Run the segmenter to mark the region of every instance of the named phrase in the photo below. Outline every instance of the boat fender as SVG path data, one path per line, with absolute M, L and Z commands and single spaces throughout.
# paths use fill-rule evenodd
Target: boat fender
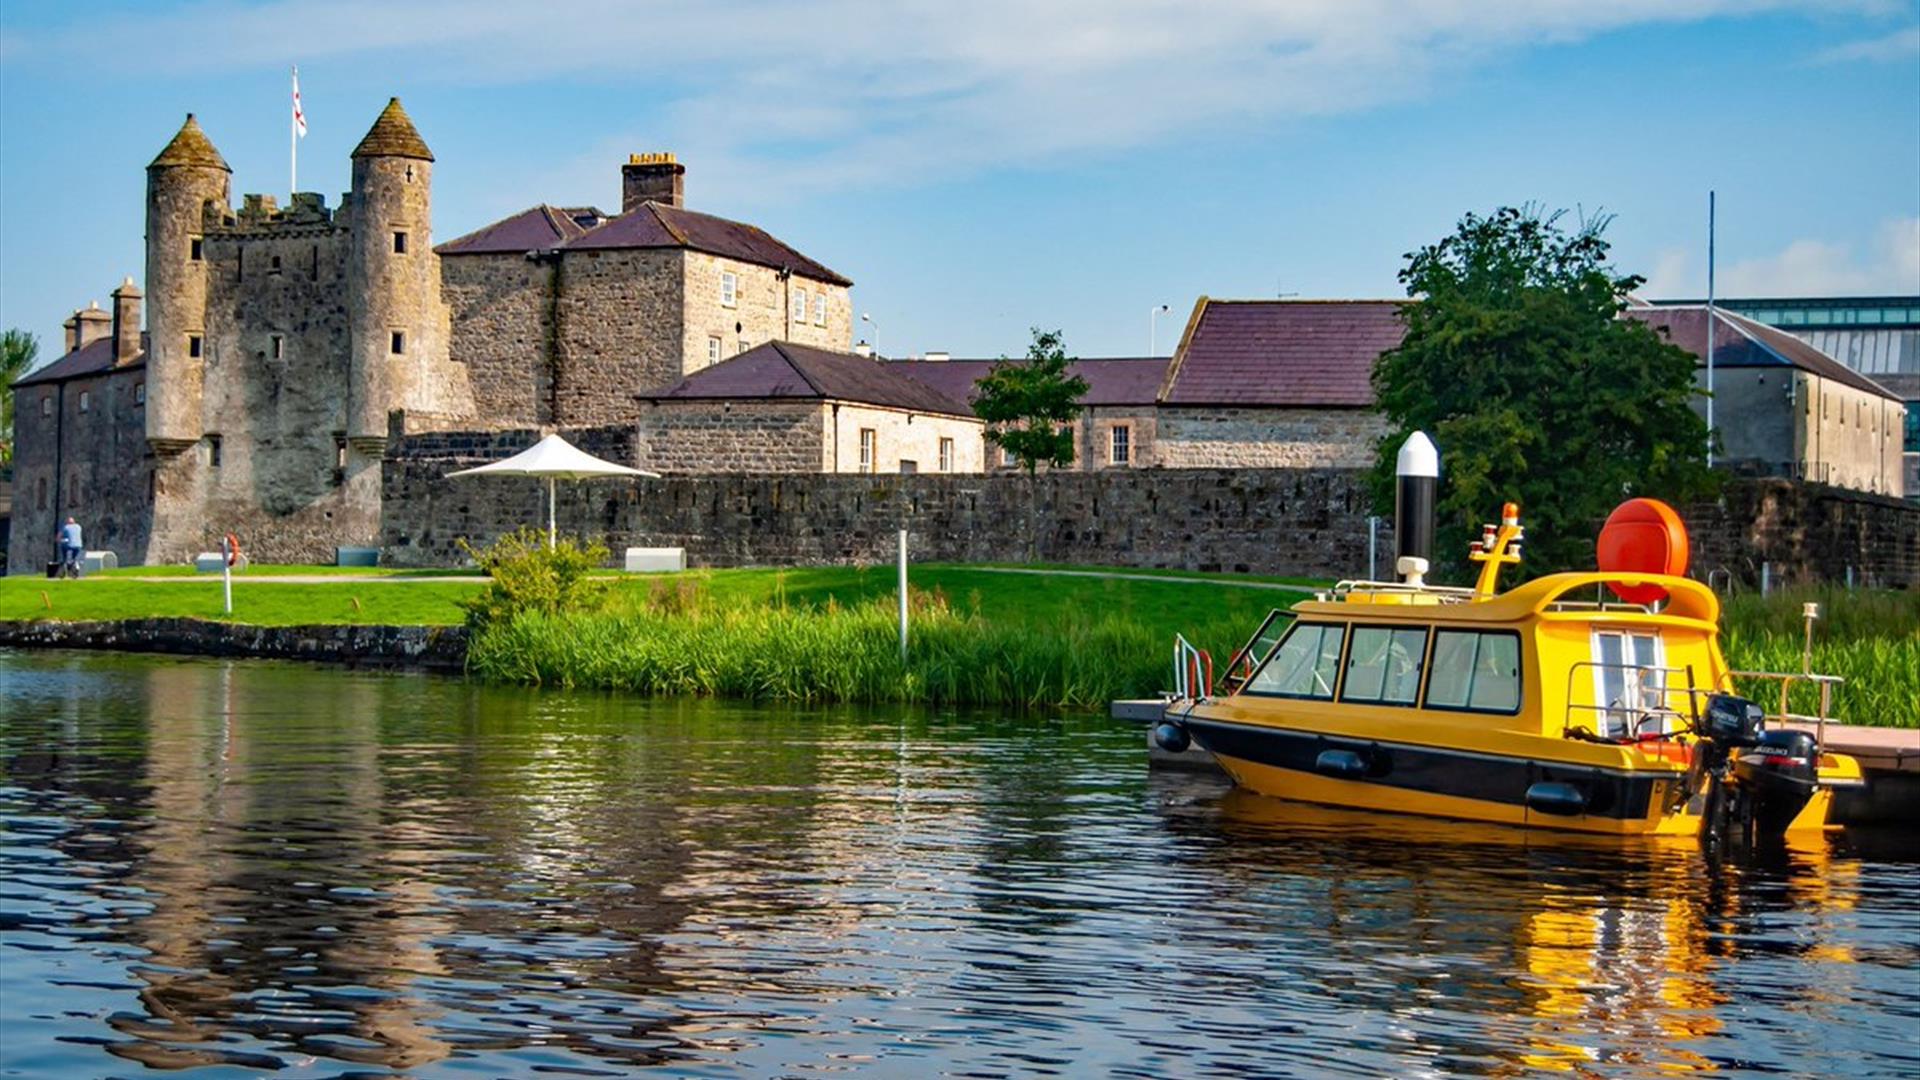
M 1544 781 L 1531 784 L 1525 794 L 1525 803 L 1528 809 L 1541 813 L 1559 816 L 1576 816 L 1585 812 L 1588 802 L 1588 795 L 1576 785 L 1563 782 Z
M 1336 778 L 1356 780 L 1365 778 L 1369 771 L 1368 759 L 1358 751 L 1346 749 L 1328 749 L 1320 752 L 1315 761 L 1315 770 L 1323 775 Z
M 1162 722 L 1154 730 L 1155 741 L 1160 748 L 1170 753 L 1183 753 L 1191 746 L 1191 738 L 1185 726 L 1170 722 Z

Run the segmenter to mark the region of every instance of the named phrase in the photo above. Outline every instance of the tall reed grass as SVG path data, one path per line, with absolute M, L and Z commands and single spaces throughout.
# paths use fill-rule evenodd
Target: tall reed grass
M 1778 591 L 1766 597 L 1746 593 L 1727 600 L 1722 621 L 1723 649 L 1734 670 L 1789 673 L 1802 671 L 1804 640 L 1803 603 L 1820 603 L 1821 617 L 1814 622 L 1811 670 L 1847 680 L 1834 690 L 1830 714 L 1852 724 L 1920 728 L 1920 591 L 1852 590 L 1832 586 Z M 1742 680 L 1741 691 L 1772 711 L 1778 707 L 1778 684 L 1764 680 Z M 1818 689 L 1807 684 L 1790 690 L 1789 707 L 1796 713 L 1813 716 L 1818 704 Z

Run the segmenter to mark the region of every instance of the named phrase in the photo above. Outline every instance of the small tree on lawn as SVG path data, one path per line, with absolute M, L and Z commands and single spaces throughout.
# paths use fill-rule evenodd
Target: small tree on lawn
M 1392 507 L 1394 460 L 1402 441 L 1416 429 L 1430 433 L 1442 453 L 1442 477 L 1437 509 L 1436 560 L 1453 571 L 1463 567 L 1467 543 L 1507 500 L 1519 503 L 1528 532 L 1526 574 L 1592 566 L 1596 526 L 1622 499 L 1642 495 L 1683 502 L 1712 490 L 1713 478 L 1705 462 L 1708 429 L 1690 405 L 1696 394 L 1694 357 L 1639 321 L 1619 317 L 1641 277 L 1619 274 L 1607 264 L 1606 217 L 1562 228 L 1563 213 L 1544 214 L 1533 208 L 1503 208 L 1487 216 L 1468 214 L 1450 236 L 1409 255 L 1399 278 L 1413 301 L 1402 311 L 1408 329 L 1400 346 L 1381 355 L 1372 374 L 1376 395 L 1391 430 L 1381 441 L 1373 479 L 1376 506 Z
M 32 334 L 16 329 L 7 329 L 0 337 L 0 469 L 10 472 L 14 450 L 15 400 L 12 383 L 27 374 L 37 355 L 38 343 Z
M 1065 353 L 1062 332 L 1035 329 L 1027 356 L 1021 360 L 1001 359 L 977 382 L 976 413 L 986 424 L 986 441 L 1011 453 L 1031 477 L 1041 463 L 1056 467 L 1070 465 L 1075 458 L 1071 423 L 1081 412 L 1079 400 L 1089 387 L 1085 379 L 1067 372 L 1074 360 Z

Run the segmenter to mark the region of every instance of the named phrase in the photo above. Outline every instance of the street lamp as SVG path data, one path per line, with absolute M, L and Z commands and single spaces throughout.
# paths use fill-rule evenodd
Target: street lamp
M 1170 312 L 1170 305 L 1162 303 L 1150 309 L 1150 339 L 1149 356 L 1157 356 L 1157 319 L 1160 314 Z
M 878 326 L 869 313 L 863 313 L 860 318 L 862 322 L 867 324 L 872 327 L 871 340 L 873 351 L 876 357 L 881 355 L 878 345 Z

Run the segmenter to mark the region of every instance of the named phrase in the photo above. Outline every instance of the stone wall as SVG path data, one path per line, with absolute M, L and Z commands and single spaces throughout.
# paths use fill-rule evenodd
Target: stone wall
M 15 484 L 7 565 L 10 573 L 39 573 L 56 554 L 56 529 L 70 515 L 79 521 L 88 550 L 113 550 L 124 563 L 136 563 L 148 544 L 148 478 L 153 463 L 147 446 L 144 392 L 146 366 L 136 364 L 92 377 L 24 388 L 17 398 Z
M 552 291 L 557 270 L 553 260 L 535 261 L 518 252 L 449 255 L 442 257 L 442 290 L 451 314 L 451 359 L 467 366 L 477 415 L 499 424 L 529 425 L 551 422 Z
M 846 473 L 899 473 L 912 461 L 912 471 L 923 473 L 981 473 L 985 448 L 982 423 L 968 418 L 842 403 L 828 406 L 829 443 L 825 470 Z M 873 460 L 863 467 L 861 459 L 862 431 L 873 432 Z M 953 463 L 949 470 L 940 469 L 940 441 L 952 439 Z
M 1859 584 L 1899 588 L 1920 588 L 1920 503 L 1831 486 L 1776 479 L 1730 481 L 1719 502 L 1692 507 L 1685 516 L 1693 544 L 1693 575 L 1702 578 L 1722 569 L 1747 586 L 1757 585 L 1765 562 L 1775 583 L 1845 581 L 1850 567 Z
M 336 663 L 356 667 L 398 667 L 450 672 L 463 671 L 469 631 L 463 626 L 320 625 L 310 626 L 263 626 L 182 618 L 156 618 L 73 622 L 42 620 L 0 621 L 0 646 L 15 648 L 89 649 Z
M 631 420 L 638 412 L 637 395 L 645 390 L 671 385 L 682 376 L 682 336 L 681 263 L 686 254 L 676 250 L 590 250 L 564 252 L 558 267 L 555 340 L 556 350 L 553 423 L 568 427 L 597 425 Z
M 797 276 L 788 277 L 773 269 L 696 251 L 682 252 L 685 296 L 682 351 L 687 361 L 680 375 L 689 374 L 712 363 L 717 342 L 717 359 L 724 360 L 772 340 L 789 340 L 798 344 L 844 352 L 850 348 L 852 312 L 848 288 L 816 282 Z M 817 325 L 810 310 L 803 321 L 794 309 L 797 292 L 803 290 L 811 297 L 823 294 L 828 297 L 826 325 Z M 722 277 L 728 272 L 735 276 L 736 292 L 733 305 L 723 304 Z
M 815 401 L 786 402 L 752 401 L 738 403 L 666 399 L 643 406 L 637 425 L 638 467 L 668 475 L 741 471 L 759 473 L 817 473 L 828 469 L 827 406 Z
M 1284 409 L 1168 406 L 1159 409 L 1155 434 L 1155 465 L 1166 468 L 1365 468 L 1372 464 L 1377 440 L 1387 431 L 1385 421 L 1370 409 Z

